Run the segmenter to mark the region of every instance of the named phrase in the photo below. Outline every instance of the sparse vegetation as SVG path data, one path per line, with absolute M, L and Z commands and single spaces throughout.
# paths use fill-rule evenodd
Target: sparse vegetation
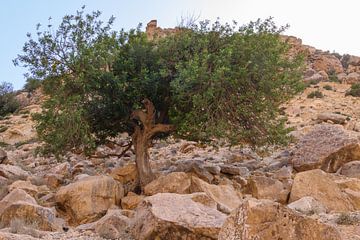
M 360 97 L 360 83 L 356 83 L 352 85 L 350 89 L 346 92 L 345 96 L 347 96 Z
M 15 97 L 15 92 L 14 94 L 13 88 L 11 83 L 3 82 L 0 85 L 0 116 L 4 116 L 10 113 L 16 112 L 15 111 L 18 109 L 19 105 Z
M 326 90 L 330 90 L 328 91 L 333 90 L 332 86 L 328 85 L 327 85 L 326 85 L 322 87 Z
M 42 84 L 41 80 L 34 78 L 27 78 L 26 82 L 24 86 L 24 90 L 25 90 L 31 93 L 35 91 L 36 89 L 40 88 L 41 84 Z
M 329 81 L 331 82 L 335 82 L 340 83 L 340 81 L 337 76 L 336 71 L 333 69 L 331 69 L 328 73 Z
M 324 97 L 323 93 L 318 90 L 314 91 L 313 91 L 307 95 L 307 98 L 322 98 Z

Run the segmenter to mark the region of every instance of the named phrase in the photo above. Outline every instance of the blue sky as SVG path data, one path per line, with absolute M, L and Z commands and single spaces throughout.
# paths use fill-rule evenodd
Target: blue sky
M 0 0 L 0 25 L 2 33 L 0 40 L 0 82 L 4 81 L 11 82 L 15 89 L 21 89 L 25 81 L 23 75 L 27 70 L 20 67 L 14 67 L 12 61 L 21 51 L 22 47 L 26 40 L 26 32 L 34 32 L 37 22 L 46 25 L 50 16 L 53 25 L 59 23 L 64 15 L 75 13 L 82 5 L 86 5 L 86 11 L 100 10 L 105 21 L 113 14 L 116 18 L 114 26 L 115 31 L 123 28 L 127 29 L 136 27 L 139 22 L 145 24 L 152 19 L 157 19 L 160 27 L 174 27 L 182 17 L 190 15 L 198 16 L 202 19 L 214 20 L 218 17 L 225 21 L 236 20 L 241 23 L 246 23 L 251 20 L 273 16 L 279 25 L 289 23 L 291 27 L 287 34 L 302 38 L 304 43 L 325 50 L 336 51 L 340 53 L 348 53 L 360 56 L 360 33 L 358 25 L 358 11 L 360 4 L 358 0 L 304 0 L 300 1 L 296 0 L 184 0 L 78 0 Z

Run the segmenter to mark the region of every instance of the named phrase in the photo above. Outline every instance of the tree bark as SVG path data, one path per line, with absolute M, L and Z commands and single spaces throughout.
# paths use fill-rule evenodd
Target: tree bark
M 137 110 L 132 113 L 131 118 L 132 120 L 136 120 L 140 123 L 135 126 L 134 132 L 132 136 L 132 141 L 134 145 L 135 153 L 135 158 L 140 184 L 142 190 L 150 182 L 155 179 L 155 175 L 151 169 L 149 156 L 148 149 L 152 139 L 156 134 L 161 133 L 165 133 L 170 131 L 174 129 L 172 125 L 164 124 L 155 124 L 155 110 L 154 106 L 150 100 L 146 99 L 143 102 L 145 110 Z

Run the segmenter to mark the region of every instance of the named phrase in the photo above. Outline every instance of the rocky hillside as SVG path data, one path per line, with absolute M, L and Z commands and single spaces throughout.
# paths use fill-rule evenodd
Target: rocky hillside
M 293 52 L 301 51 L 306 53 L 307 69 L 304 80 L 309 83 L 309 87 L 282 107 L 283 113 L 288 119 L 287 125 L 293 128 L 294 143 L 284 149 L 270 149 L 264 153 L 257 153 L 246 147 L 230 146 L 220 141 L 212 146 L 171 138 L 154 142 L 150 152 L 153 169 L 158 173 L 158 178 L 146 186 L 142 195 L 137 188 L 138 179 L 132 150 L 128 151 L 123 157 L 109 156 L 122 152 L 128 137 L 124 134 L 115 139 L 115 143 L 98 147 L 95 155 L 90 157 L 70 152 L 59 161 L 53 157 L 36 156 L 36 148 L 42 144 L 37 141 L 30 114 L 40 111 L 41 96 L 35 94 L 29 98 L 22 96 L 24 108 L 0 121 L 0 239 L 210 239 L 233 240 L 237 239 L 330 240 L 349 240 L 360 239 L 360 98 L 345 95 L 352 83 L 360 81 L 360 58 L 349 56 L 339 56 L 302 45 L 300 40 L 292 37 L 283 37 L 291 42 Z M 163 32 L 164 36 L 171 30 L 160 29 L 153 20 L 148 28 Z M 321 92 L 323 97 L 315 98 L 307 97 L 314 91 Z M 340 81 L 331 82 L 335 77 Z

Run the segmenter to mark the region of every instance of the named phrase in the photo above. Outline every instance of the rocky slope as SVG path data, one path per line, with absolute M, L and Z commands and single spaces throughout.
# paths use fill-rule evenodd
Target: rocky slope
M 120 153 L 124 147 L 110 144 L 98 147 L 95 157 L 88 158 L 81 154 L 69 153 L 60 161 L 35 155 L 35 149 L 42 144 L 37 141 L 31 118 L 31 113 L 40 111 L 40 98 L 24 98 L 23 110 L 0 121 L 0 239 L 222 239 L 281 239 L 285 240 L 332 239 L 352 240 L 360 238 L 360 121 L 359 98 L 344 95 L 350 87 L 348 83 L 358 81 L 353 73 L 357 74 L 360 63 L 356 57 L 343 58 L 302 45 L 299 39 L 286 37 L 293 45 L 293 51 L 307 52 L 307 71 L 303 80 L 312 83 L 306 90 L 282 106 L 284 116 L 288 118 L 288 126 L 293 127 L 294 142 L 285 148 L 270 149 L 267 153 L 257 153 L 246 147 L 228 146 L 224 141 L 211 146 L 172 138 L 155 142 L 150 150 L 152 165 L 159 177 L 145 187 L 144 193 L 140 194 L 136 188 L 138 179 L 132 150 L 120 159 L 116 157 L 100 157 L 109 153 Z M 323 93 L 324 98 L 308 98 L 309 93 L 317 90 Z M 115 139 L 119 143 L 125 143 L 128 137 L 124 134 Z M 149 29 L 162 31 L 153 21 Z M 335 75 L 343 82 L 327 82 Z

